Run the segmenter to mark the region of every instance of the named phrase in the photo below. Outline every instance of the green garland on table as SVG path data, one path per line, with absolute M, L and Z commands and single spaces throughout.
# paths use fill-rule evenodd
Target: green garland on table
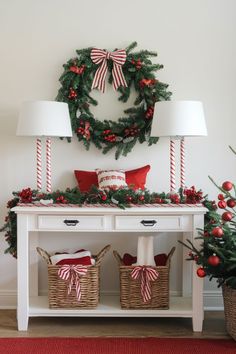
M 158 80 L 155 76 L 155 72 L 163 68 L 163 65 L 157 64 L 153 64 L 150 58 L 158 55 L 154 52 L 143 50 L 136 52 L 131 52 L 137 45 L 136 41 L 125 49 L 126 55 L 126 60 L 122 68 L 127 87 L 119 86 L 117 89 L 120 95 L 118 100 L 122 102 L 127 102 L 130 96 L 131 90 L 134 88 L 137 93 L 137 98 L 135 99 L 134 106 L 124 111 L 124 117 L 118 118 L 117 121 L 107 120 L 101 121 L 95 118 L 90 110 L 90 105 L 98 105 L 97 101 L 91 97 L 92 84 L 96 72 L 101 64 L 96 65 L 91 58 L 91 52 L 93 48 L 82 49 L 76 51 L 78 57 L 70 59 L 67 63 L 63 65 L 64 71 L 59 80 L 62 85 L 55 100 L 68 103 L 72 126 L 73 131 L 76 133 L 78 140 L 83 142 L 87 151 L 92 143 L 105 154 L 112 149 L 116 148 L 115 158 L 118 159 L 121 155 L 126 156 L 133 148 L 137 142 L 142 143 L 146 141 L 151 145 L 157 142 L 158 138 L 154 137 L 150 137 L 151 126 L 155 102 L 170 99 L 171 93 L 167 91 L 168 85 Z M 113 83 L 112 70 L 114 66 L 112 60 L 108 58 L 107 63 L 109 76 L 108 80 L 109 84 Z
M 54 204 L 65 204 L 74 204 L 81 206 L 88 204 L 111 205 L 115 205 L 120 208 L 124 209 L 134 204 L 138 205 L 149 204 L 185 204 L 183 203 L 192 204 L 200 203 L 205 198 L 201 191 L 196 191 L 195 187 L 192 187 L 183 191 L 180 188 L 179 193 L 173 194 L 150 192 L 146 189 L 141 191 L 141 189 L 135 190 L 127 188 L 116 190 L 103 191 L 94 186 L 89 192 L 82 192 L 76 187 L 72 189 L 68 188 L 64 191 L 57 191 L 50 193 L 42 193 L 36 190 L 29 188 L 24 189 L 18 192 L 13 192 L 14 198 L 8 201 L 7 206 L 9 210 L 5 220 L 5 224 L 0 230 L 1 231 L 5 231 L 5 239 L 9 246 L 5 251 L 5 253 L 9 253 L 16 257 L 17 257 L 17 215 L 11 209 L 19 204 L 25 204 L 49 201 Z

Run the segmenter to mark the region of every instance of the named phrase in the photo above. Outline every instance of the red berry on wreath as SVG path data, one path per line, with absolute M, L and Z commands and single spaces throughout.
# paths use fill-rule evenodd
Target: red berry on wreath
M 136 63 L 136 69 L 141 69 L 142 67 L 142 63 L 140 59 L 138 59 Z
M 206 276 L 206 272 L 205 272 L 204 268 L 201 267 L 197 269 L 197 273 L 198 277 L 202 278 Z
M 209 257 L 207 261 L 209 265 L 214 266 L 215 266 L 219 265 L 220 261 L 220 259 L 217 255 L 213 254 L 213 255 Z
M 232 199 L 229 199 L 227 202 L 227 206 L 231 208 L 234 208 L 236 205 L 236 200 Z
M 218 207 L 222 209 L 225 209 L 227 205 L 225 201 L 224 200 L 220 200 L 218 203 Z
M 224 200 L 224 195 L 223 194 L 219 194 L 218 197 L 219 200 Z
M 76 91 L 72 88 L 70 88 L 69 95 L 68 97 L 71 99 L 78 97 L 77 96 L 77 95 Z
M 233 183 L 229 181 L 225 181 L 222 185 L 222 188 L 226 191 L 230 191 L 233 187 Z
M 212 229 L 211 234 L 216 237 L 222 237 L 224 233 L 222 228 L 220 227 L 216 227 Z
M 232 217 L 233 219 L 233 214 L 230 212 L 224 212 L 222 215 L 222 220 L 227 221 L 231 221 Z

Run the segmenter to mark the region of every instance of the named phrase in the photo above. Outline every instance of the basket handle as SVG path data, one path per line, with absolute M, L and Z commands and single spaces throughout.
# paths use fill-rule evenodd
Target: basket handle
M 36 249 L 39 255 L 45 260 L 47 264 L 52 264 L 50 258 L 50 256 L 46 251 L 39 247 L 36 247 Z
M 169 253 L 167 258 L 166 265 L 170 265 L 170 262 L 173 255 L 175 251 L 176 247 L 172 247 L 171 251 Z
M 100 265 L 102 260 L 105 255 L 109 250 L 111 247 L 111 245 L 106 245 L 98 254 L 96 257 L 96 265 L 100 266 L 98 265 Z
M 119 265 L 124 265 L 123 261 L 119 253 L 115 250 L 113 250 L 113 254 L 117 261 Z

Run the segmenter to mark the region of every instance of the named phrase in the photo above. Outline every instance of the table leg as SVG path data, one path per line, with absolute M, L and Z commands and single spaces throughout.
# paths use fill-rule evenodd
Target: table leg
M 192 269 L 193 272 L 192 277 L 193 282 L 192 285 L 192 305 L 193 315 L 192 319 L 193 329 L 194 332 L 201 332 L 202 330 L 204 316 L 203 303 L 203 282 L 204 284 L 203 278 L 198 277 L 196 273 L 196 271 L 198 267 L 194 262 Z M 194 215 L 193 218 L 193 231 L 194 229 L 192 241 L 197 248 L 198 246 L 201 241 L 202 240 L 197 240 L 194 238 L 198 236 L 198 232 L 197 228 L 203 229 L 204 225 L 204 216 L 202 215 Z
M 192 263 L 186 260 L 188 253 L 188 249 L 187 249 L 184 247 L 182 247 L 183 255 L 182 254 L 183 259 L 182 262 L 183 266 L 182 277 L 182 296 L 185 297 L 190 297 L 192 293 L 192 285 L 191 281 L 192 275 Z M 184 232 L 183 235 L 182 240 L 185 244 L 186 243 L 186 239 L 191 239 L 191 233 L 189 232 Z
M 28 328 L 29 301 L 29 286 L 28 263 L 28 219 L 27 215 L 17 215 L 17 251 L 18 255 L 17 262 L 17 288 L 18 286 L 17 293 L 18 294 L 17 301 L 17 311 L 18 331 L 26 331 Z

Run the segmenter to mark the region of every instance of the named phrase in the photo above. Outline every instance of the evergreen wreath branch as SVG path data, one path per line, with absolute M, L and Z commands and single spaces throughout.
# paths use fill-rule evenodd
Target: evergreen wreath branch
M 114 148 L 116 150 L 115 157 L 117 160 L 121 155 L 125 156 L 131 151 L 137 142 L 142 143 L 146 141 L 149 146 L 157 142 L 159 138 L 150 138 L 152 118 L 156 101 L 169 100 L 171 96 L 171 92 L 167 91 L 168 85 L 159 81 L 156 77 L 156 72 L 164 67 L 160 64 L 153 64 L 149 57 L 157 57 L 157 53 L 146 50 L 141 50 L 137 52 L 132 52 L 137 45 L 134 41 L 126 49 L 127 57 L 122 69 L 128 87 L 118 87 L 117 91 L 119 95 L 118 100 L 125 103 L 129 99 L 131 91 L 134 87 L 137 97 L 134 102 L 134 106 L 124 111 L 124 116 L 119 118 L 114 122 L 108 119 L 101 121 L 95 118 L 89 107 L 99 104 L 92 96 L 91 88 L 94 76 L 98 66 L 93 63 L 90 56 L 92 48 L 88 48 L 76 50 L 77 57 L 69 59 L 67 63 L 63 65 L 64 71 L 59 79 L 61 86 L 57 95 L 56 100 L 68 103 L 73 131 L 88 151 L 92 143 L 105 154 Z M 112 84 L 112 77 L 111 73 L 113 66 L 112 61 L 108 59 L 109 84 Z

